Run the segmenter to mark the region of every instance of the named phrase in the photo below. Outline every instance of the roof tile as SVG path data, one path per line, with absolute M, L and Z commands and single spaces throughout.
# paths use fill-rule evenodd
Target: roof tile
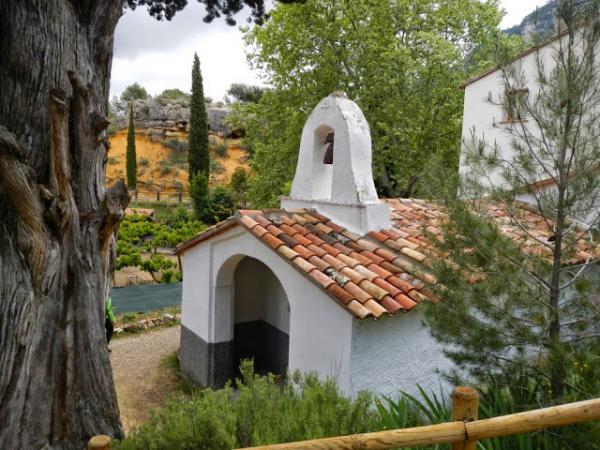
M 287 246 L 292 248 L 300 244 L 297 241 L 286 233 L 285 232 L 280 234 L 277 237 L 284 242 Z
M 360 264 L 360 261 L 357 260 L 353 258 L 342 253 L 340 253 L 337 257 L 337 259 L 341 261 L 345 264 L 351 268 Z
M 330 254 L 326 254 L 322 256 L 322 259 L 333 267 L 337 270 L 340 271 L 344 268 L 348 266 L 340 260 L 336 258 Z
M 259 237 L 261 237 L 265 234 L 269 232 L 268 231 L 260 225 L 256 225 L 252 230 L 252 233 Z
M 387 277 L 386 281 L 406 293 L 410 292 L 411 290 L 415 288 L 415 286 L 414 286 L 408 282 L 395 276 L 392 276 L 388 278 Z
M 372 296 L 368 293 L 362 289 L 356 284 L 351 281 L 344 285 L 344 289 L 354 296 L 359 302 L 363 303 L 372 298 Z
M 312 256 L 309 258 L 309 262 L 310 262 L 314 265 L 320 270 L 324 272 L 328 269 L 332 267 L 332 266 L 317 256 Z
M 382 278 L 378 277 L 372 280 L 371 280 L 374 284 L 381 288 L 393 297 L 401 293 L 401 290 L 387 282 Z
M 363 319 L 367 317 L 372 314 L 368 309 L 363 306 L 362 305 L 362 304 L 355 300 L 351 300 L 347 305 L 347 306 L 358 318 Z
M 377 302 L 373 300 L 369 300 L 362 305 L 369 310 L 373 315 L 376 318 L 378 318 L 385 314 L 389 312 L 382 306 Z
M 390 313 L 394 314 L 399 311 L 403 309 L 401 305 L 397 302 L 390 296 L 388 295 L 381 300 L 380 303 L 383 307 L 387 309 Z
M 381 248 L 377 248 L 374 253 L 377 255 L 390 262 L 394 261 L 397 257 L 395 254 L 385 249 Z
M 309 250 L 305 247 L 299 244 L 295 246 L 294 245 L 293 249 L 300 254 L 303 258 L 308 259 L 312 256 L 314 256 L 314 253 Z
M 317 269 L 313 264 L 307 261 L 301 257 L 297 257 L 293 259 L 294 264 L 298 265 L 301 268 L 307 273 L 314 269 Z
M 358 284 L 362 281 L 366 279 L 366 277 L 355 271 L 349 267 L 344 267 L 340 272 L 344 275 L 351 279 L 354 283 Z
M 335 257 L 339 254 L 341 253 L 340 250 L 337 249 L 328 244 L 323 244 L 320 246 L 323 250 L 327 251 L 330 254 Z
M 376 264 L 372 263 L 366 266 L 368 268 L 379 276 L 385 279 L 391 276 L 393 274 L 382 267 Z
M 277 249 L 285 243 L 279 239 L 272 234 L 268 233 L 270 234 L 267 234 L 263 235 L 262 239 L 272 248 L 276 250 Z
M 418 304 L 406 295 L 401 293 L 394 297 L 394 298 L 404 309 L 409 310 Z M 411 292 L 415 292 L 419 293 L 417 291 L 413 291 Z
M 359 285 L 361 288 L 378 300 L 383 299 L 388 293 L 383 289 L 369 281 L 365 279 L 365 280 L 361 281 Z
M 288 259 L 292 260 L 297 257 L 299 256 L 299 254 L 295 252 L 295 251 L 284 245 L 283 245 L 278 248 L 278 251 L 282 254 Z
M 242 223 L 250 229 L 259 224 L 249 216 L 247 215 L 243 215 L 240 220 L 241 222 Z
M 334 283 L 328 286 L 327 290 L 331 293 L 340 301 L 346 306 L 350 301 L 355 300 L 355 297 L 346 290 L 338 285 Z
M 306 238 L 312 241 L 315 245 L 319 246 L 325 244 L 325 241 L 324 241 L 314 234 L 313 233 L 309 233 L 305 235 Z
M 266 228 L 272 235 L 277 236 L 283 233 L 280 229 L 275 226 L 271 224 L 266 227 Z
M 377 279 L 378 275 L 372 271 L 362 265 L 358 265 L 352 268 L 354 270 L 364 276 L 370 281 L 373 281 L 376 277 Z
M 310 276 L 314 279 L 325 288 L 326 288 L 331 285 L 334 281 L 326 275 L 315 268 L 315 269 L 310 272 Z

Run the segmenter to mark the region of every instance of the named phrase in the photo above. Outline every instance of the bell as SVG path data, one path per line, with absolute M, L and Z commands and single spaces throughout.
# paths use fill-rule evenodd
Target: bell
M 329 165 L 333 164 L 333 159 L 334 137 L 334 132 L 330 132 L 327 136 L 325 140 L 325 144 L 327 144 L 327 148 L 326 148 L 324 156 L 323 163 Z

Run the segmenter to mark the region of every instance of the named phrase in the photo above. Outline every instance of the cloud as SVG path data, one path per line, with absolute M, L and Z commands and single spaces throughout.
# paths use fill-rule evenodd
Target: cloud
M 157 21 L 149 16 L 145 8 L 138 8 L 134 11 L 127 10 L 117 27 L 115 38 L 115 48 L 111 84 L 111 95 L 118 95 L 130 84 L 137 82 L 146 88 L 150 94 L 157 94 L 168 88 L 179 88 L 188 92 L 191 85 L 191 68 L 194 51 L 198 53 L 201 63 L 205 94 L 219 101 L 233 82 L 241 82 L 249 84 L 259 84 L 257 77 L 250 69 L 246 61 L 242 34 L 237 27 L 232 27 L 218 19 L 209 24 L 203 22 L 204 12 L 203 6 L 195 2 L 191 3 L 170 21 Z M 244 23 L 245 19 L 242 14 L 238 19 L 238 23 Z

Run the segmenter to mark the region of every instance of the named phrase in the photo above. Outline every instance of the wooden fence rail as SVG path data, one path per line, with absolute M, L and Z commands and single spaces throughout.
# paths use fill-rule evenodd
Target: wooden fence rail
M 498 437 L 529 432 L 549 428 L 596 420 L 600 420 L 600 398 L 481 420 L 477 420 L 479 396 L 474 389 L 466 387 L 456 387 L 452 397 L 452 422 L 426 426 L 312 440 L 255 447 L 250 448 L 254 450 L 295 450 L 304 449 L 327 450 L 381 450 L 433 444 L 451 443 L 453 450 L 474 450 L 478 441 Z M 106 436 L 95 436 L 90 442 L 88 449 L 110 450 L 110 439 Z

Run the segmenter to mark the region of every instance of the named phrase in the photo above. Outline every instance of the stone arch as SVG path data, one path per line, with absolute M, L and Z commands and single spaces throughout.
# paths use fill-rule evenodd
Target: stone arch
M 230 349 L 221 356 L 222 361 L 215 361 L 215 365 L 226 378 L 235 377 L 241 359 L 253 358 L 256 371 L 260 373 L 272 373 L 284 375 L 288 367 L 289 355 L 290 302 L 284 288 L 276 274 L 260 260 L 250 256 L 239 254 L 229 257 L 219 268 L 216 277 L 213 314 L 213 334 L 215 342 L 230 342 Z

